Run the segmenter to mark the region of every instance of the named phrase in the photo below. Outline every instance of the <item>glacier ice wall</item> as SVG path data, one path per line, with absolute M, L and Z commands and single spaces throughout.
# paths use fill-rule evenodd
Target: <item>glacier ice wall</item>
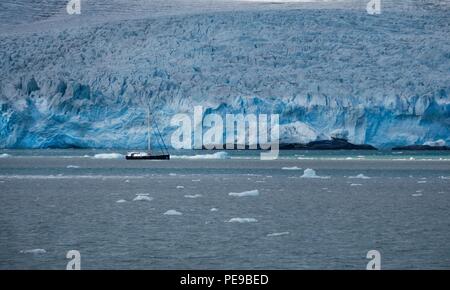
M 35 24 L 40 29 L 0 30 L 0 148 L 92 147 L 107 148 L 133 148 L 145 146 L 145 107 L 149 105 L 167 141 L 172 130 L 169 120 L 176 113 L 192 113 L 193 106 L 202 105 L 208 112 L 229 113 L 279 113 L 282 126 L 282 141 L 291 142 L 326 138 L 338 130 L 346 130 L 351 141 L 383 147 L 411 144 L 420 144 L 441 139 L 450 144 L 450 10 L 445 8 L 422 10 L 385 10 L 380 16 L 370 16 L 360 9 L 287 9 L 271 8 L 160 15 L 133 19 L 113 19 L 100 23 L 69 25 L 62 21 L 60 27 L 53 22 Z

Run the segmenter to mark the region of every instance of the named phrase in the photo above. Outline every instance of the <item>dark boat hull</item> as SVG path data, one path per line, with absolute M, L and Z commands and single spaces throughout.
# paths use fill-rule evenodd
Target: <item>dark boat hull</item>
M 170 160 L 170 155 L 150 155 L 148 156 L 126 156 L 126 160 Z

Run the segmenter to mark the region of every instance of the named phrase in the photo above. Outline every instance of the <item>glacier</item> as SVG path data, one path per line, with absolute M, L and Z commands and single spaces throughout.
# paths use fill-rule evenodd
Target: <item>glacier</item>
M 208 113 L 257 113 L 280 114 L 281 143 L 303 143 L 342 135 L 355 143 L 366 143 L 382 148 L 413 144 L 450 143 L 450 1 L 383 1 L 383 13 L 375 16 L 365 13 L 365 1 L 313 1 L 309 3 L 262 3 L 257 1 L 207 0 L 128 1 L 120 0 L 82 1 L 82 15 L 66 15 L 64 0 L 28 1 L 3 0 L 0 12 L 0 148 L 146 148 L 146 107 L 149 106 L 166 142 L 175 128 L 170 127 L 170 118 L 177 113 L 192 114 L 193 106 L 202 105 Z

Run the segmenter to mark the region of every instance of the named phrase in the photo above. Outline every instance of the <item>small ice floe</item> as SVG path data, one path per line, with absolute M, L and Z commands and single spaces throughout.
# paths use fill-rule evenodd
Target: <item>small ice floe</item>
M 282 167 L 282 170 L 301 170 L 303 169 L 296 166 L 292 166 L 294 167 Z
M 285 235 L 289 235 L 291 233 L 289 232 L 275 232 L 277 233 L 273 233 L 267 234 L 267 237 L 276 237 Z
M 0 158 L 7 158 L 11 157 L 11 155 L 4 153 L 2 154 L 0 154 Z
M 416 183 L 420 184 L 424 184 L 428 182 L 424 180 L 423 180 L 421 180 Z
M 215 212 L 219 210 L 216 208 L 211 208 L 210 210 L 211 212 Z
M 95 159 L 120 159 L 124 158 L 124 155 L 117 153 L 103 153 L 99 154 L 96 154 L 92 157 Z
M 231 192 L 230 191 L 229 196 L 242 197 L 253 196 L 257 196 L 259 195 L 259 191 L 257 190 L 249 190 L 251 191 L 237 192 Z
M 265 180 L 258 180 L 256 181 L 254 182 L 256 183 L 265 183 Z
M 121 200 L 117 200 L 116 203 L 124 203 L 127 201 L 123 199 L 119 199 Z
M 28 250 L 21 250 L 20 253 L 27 254 L 45 254 L 46 252 L 46 250 L 44 249 L 32 249 Z
M 424 195 L 421 193 L 416 193 L 411 195 L 414 197 L 419 197 Z
M 177 176 L 177 174 L 175 173 L 169 173 L 169 176 Z
M 317 175 L 315 170 L 309 168 L 304 170 L 304 174 L 300 177 L 303 178 L 312 178 L 327 179 L 330 177 L 326 176 L 319 176 Z
M 257 222 L 257 219 L 253 218 L 231 218 L 231 219 L 227 221 L 230 223 L 252 223 Z
M 175 187 L 177 188 L 175 189 L 184 189 L 184 186 L 179 185 Z
M 166 215 L 182 215 L 182 213 L 176 210 L 175 210 L 172 209 L 167 211 L 163 214 Z
M 189 155 L 176 156 L 176 155 L 171 157 L 174 159 L 228 159 L 230 158 L 228 153 L 221 151 L 223 152 L 218 152 L 211 154 L 207 154 L 188 156 Z
M 200 194 L 195 194 L 193 195 L 184 195 L 185 198 L 189 198 L 193 199 L 198 198 L 203 196 Z
M 194 179 L 194 180 L 191 181 L 193 182 L 200 182 L 202 180 L 198 179 Z
M 132 200 L 135 201 L 152 201 L 153 199 L 153 198 L 148 196 L 148 194 L 137 194 L 137 196 Z
M 127 179 L 126 181 L 125 179 L 125 183 L 129 183 L 131 181 Z
M 351 186 L 362 186 L 362 184 L 353 183 L 351 184 L 349 185 Z
M 371 178 L 363 174 L 359 174 L 355 176 L 351 176 L 348 178 L 353 179 L 369 179 Z
M 440 176 L 440 179 L 446 180 L 450 180 L 450 176 L 448 177 L 444 176 Z
M 76 169 L 81 167 L 79 166 L 73 165 L 69 165 L 65 168 L 72 169 Z

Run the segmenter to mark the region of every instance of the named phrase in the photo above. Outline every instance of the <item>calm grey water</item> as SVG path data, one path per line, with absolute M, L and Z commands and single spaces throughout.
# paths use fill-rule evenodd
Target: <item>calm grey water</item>
M 65 269 L 67 263 L 66 254 L 69 250 L 81 251 L 81 269 L 365 269 L 367 252 L 373 249 L 381 251 L 382 269 L 450 269 L 450 155 L 441 153 L 319 152 L 291 151 L 275 161 L 259 161 L 255 152 L 233 152 L 230 159 L 221 160 L 189 158 L 183 155 L 170 161 L 128 161 L 121 159 L 99 159 L 92 157 L 100 151 L 58 150 L 16 151 L 1 151 L 0 166 L 0 269 Z M 242 192 L 257 189 L 259 196 L 229 197 L 229 192 Z M 301 178 L 305 168 L 314 169 L 318 175 L 326 178 Z M 253 218 L 258 222 L 240 223 L 227 222 L 233 218 Z M 133 201 L 137 194 L 148 194 L 152 201 Z M 170 209 L 178 211 L 183 215 L 163 215 Z M 45 249 L 45 253 L 22 253 L 34 249 Z M 350 178 L 363 173 L 368 179 Z M 282 168 L 295 166 L 302 170 L 286 170 Z M 200 154 L 189 152 L 176 155 Z

